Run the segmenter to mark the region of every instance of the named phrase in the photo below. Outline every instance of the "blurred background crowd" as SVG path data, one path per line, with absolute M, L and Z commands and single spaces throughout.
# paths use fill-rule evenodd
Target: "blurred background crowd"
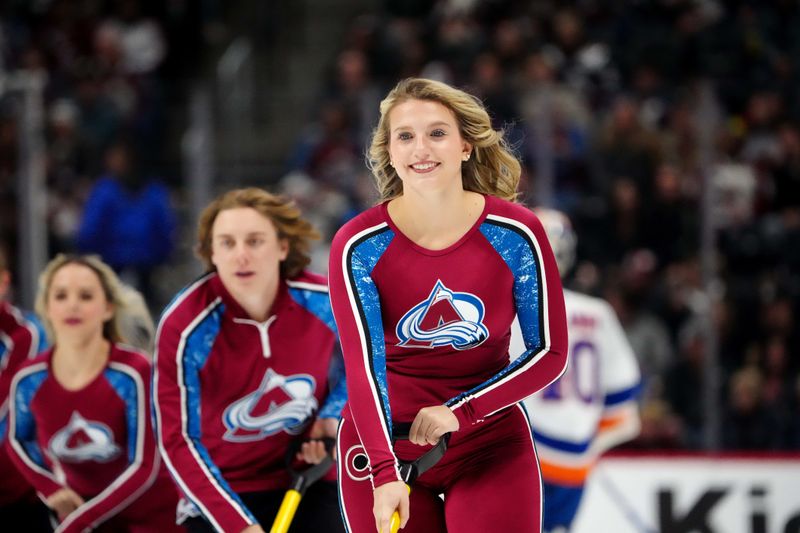
M 375 201 L 363 154 L 383 95 L 402 76 L 430 77 L 460 86 L 481 98 L 524 162 L 522 202 L 560 208 L 572 218 L 579 239 L 577 263 L 565 285 L 610 300 L 640 361 L 645 382 L 641 399 L 642 433 L 628 448 L 753 451 L 797 451 L 800 447 L 800 340 L 796 326 L 800 288 L 800 6 L 796 1 L 650 0 L 628 1 L 412 0 L 265 2 L 102 0 L 8 0 L 0 8 L 0 238 L 12 259 L 19 256 L 22 122 L 21 97 L 11 81 L 22 72 L 41 77 L 44 176 L 48 256 L 63 251 L 95 252 L 143 291 L 156 317 L 170 296 L 198 270 L 190 248 L 196 172 L 208 171 L 213 191 L 254 184 L 292 195 L 328 239 L 346 219 Z M 323 241 L 316 250 L 315 269 L 324 273 L 328 248 Z M 206 135 L 206 154 L 191 151 L 199 127 Z M 716 418 L 714 435 L 708 436 L 709 414 Z

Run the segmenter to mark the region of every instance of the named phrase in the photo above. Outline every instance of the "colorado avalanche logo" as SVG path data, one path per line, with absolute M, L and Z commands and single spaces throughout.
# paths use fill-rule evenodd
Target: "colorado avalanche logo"
M 258 389 L 230 405 L 223 414 L 223 421 L 227 431 L 223 438 L 231 442 L 247 442 L 259 440 L 283 430 L 293 436 L 302 432 L 319 404 L 314 396 L 315 380 L 311 375 L 299 374 L 287 377 L 268 369 Z
M 101 423 L 88 421 L 76 411 L 74 411 L 68 424 L 54 435 L 49 442 L 48 448 L 53 455 L 63 461 L 70 462 L 81 462 L 88 461 L 107 462 L 117 457 L 121 450 L 114 440 L 113 434 L 109 427 Z
M 476 296 L 468 293 L 452 292 L 441 281 L 437 280 L 436 284 L 426 300 L 416 305 L 401 318 L 396 327 L 396 333 L 400 341 L 399 346 L 403 347 L 432 348 L 449 345 L 458 350 L 465 350 L 478 346 L 488 338 L 488 331 L 482 322 L 484 315 L 484 303 Z

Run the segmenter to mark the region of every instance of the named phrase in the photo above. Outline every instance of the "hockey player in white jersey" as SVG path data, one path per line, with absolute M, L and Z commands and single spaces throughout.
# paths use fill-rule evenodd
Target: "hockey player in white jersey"
M 636 398 L 640 383 L 640 373 L 637 361 L 613 309 L 604 300 L 564 289 L 569 337 L 569 367 L 560 379 L 524 401 L 538 451 L 544 484 L 544 533 L 567 533 L 576 515 L 586 480 L 593 465 L 603 452 L 638 435 L 640 423 Z M 555 254 L 561 276 L 567 274 L 574 261 L 576 238 L 569 219 L 561 212 L 549 209 L 537 209 L 536 213 L 543 224 Z M 512 330 L 510 353 L 512 360 L 525 350 L 516 320 Z

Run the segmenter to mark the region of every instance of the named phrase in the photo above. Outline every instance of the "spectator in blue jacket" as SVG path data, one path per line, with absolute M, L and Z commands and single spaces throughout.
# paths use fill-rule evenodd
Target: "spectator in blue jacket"
M 94 185 L 86 202 L 77 238 L 77 247 L 81 253 L 96 253 L 119 273 L 122 278 L 140 290 L 147 301 L 153 306 L 152 276 L 155 268 L 167 262 L 174 247 L 175 215 L 170 201 L 168 188 L 141 170 L 134 145 L 127 140 L 118 140 L 106 152 L 106 173 Z

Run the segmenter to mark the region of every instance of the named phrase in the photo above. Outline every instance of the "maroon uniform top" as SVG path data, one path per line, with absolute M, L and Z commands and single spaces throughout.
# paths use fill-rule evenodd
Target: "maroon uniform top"
M 120 514 L 138 522 L 166 501 L 178 502 L 177 492 L 160 460 L 152 431 L 150 404 L 150 364 L 146 356 L 123 345 L 112 344 L 107 365 L 90 383 L 77 390 L 66 389 L 52 376 L 51 365 L 53 350 L 46 351 L 21 368 L 12 381 L 9 420 L 8 448 L 11 458 L 44 499 L 66 486 L 84 497 L 85 503 L 67 517 L 57 531 L 84 531 Z
M 346 362 L 349 412 L 368 455 L 374 486 L 401 479 L 391 443 L 391 422 L 411 422 L 422 407 L 445 404 L 451 407 L 462 428 L 475 424 L 548 385 L 566 369 L 567 337 L 563 295 L 558 270 L 544 231 L 534 213 L 520 205 L 486 195 L 484 211 L 472 228 L 452 246 L 436 251 L 420 247 L 403 235 L 388 216 L 386 203 L 367 210 L 340 229 L 333 241 L 330 259 L 330 296 Z M 508 353 L 511 323 L 519 314 L 527 352 L 510 364 Z
M 186 497 L 217 531 L 239 531 L 256 521 L 237 493 L 289 488 L 290 479 L 285 466 L 285 453 L 292 440 L 303 434 L 315 416 L 338 418 L 345 400 L 343 367 L 339 364 L 340 375 L 331 378 L 337 359 L 333 357 L 336 335 L 325 278 L 306 272 L 293 279 L 282 280 L 267 321 L 253 321 L 225 288 L 217 273 L 210 273 L 187 287 L 164 312 L 158 329 L 154 388 L 157 437 L 167 466 Z

